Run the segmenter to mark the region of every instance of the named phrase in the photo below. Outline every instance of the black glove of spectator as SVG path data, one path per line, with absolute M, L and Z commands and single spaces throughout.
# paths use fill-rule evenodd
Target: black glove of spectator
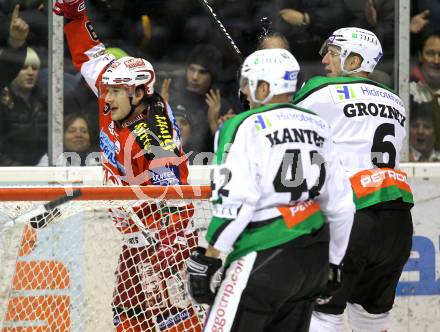
M 316 300 L 316 303 L 319 305 L 327 304 L 332 298 L 335 293 L 341 288 L 342 284 L 342 275 L 341 266 L 330 263 L 329 268 L 329 275 L 327 283 L 325 287 L 321 291 Z
M 197 304 L 212 304 L 215 298 L 215 294 L 210 287 L 211 278 L 222 265 L 221 259 L 209 257 L 205 256 L 206 249 L 198 246 L 192 253 L 190 257 L 187 261 L 188 283 L 188 290 L 191 297 Z

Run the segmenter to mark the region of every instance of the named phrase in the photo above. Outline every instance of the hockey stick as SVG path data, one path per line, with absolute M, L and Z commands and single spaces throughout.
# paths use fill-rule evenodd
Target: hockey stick
M 231 37 L 222 23 L 217 17 L 217 16 L 210 5 L 209 4 L 207 0 L 199 0 L 200 3 L 205 10 L 211 18 L 215 23 L 219 29 L 221 31 L 224 38 L 227 42 L 231 50 L 232 50 L 240 64 L 244 61 L 244 58 L 241 52 Z
M 45 227 L 57 219 L 61 214 L 57 207 L 74 199 L 82 195 L 81 190 L 75 189 L 70 193 L 48 202 L 44 204 L 39 205 L 34 209 L 14 218 L 9 218 L 0 230 L 4 231 L 4 230 L 14 226 L 14 225 L 28 223 L 35 229 L 43 228 Z

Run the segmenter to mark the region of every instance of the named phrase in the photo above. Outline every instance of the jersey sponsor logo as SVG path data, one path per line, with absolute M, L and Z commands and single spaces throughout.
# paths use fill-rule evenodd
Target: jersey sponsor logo
M 313 214 L 320 210 L 320 205 L 315 201 L 309 200 L 304 202 L 298 202 L 292 206 L 280 207 L 278 209 L 282 215 L 285 222 L 288 227 L 291 228 L 300 223 L 304 221 Z
M 258 131 L 268 128 L 266 127 L 271 127 L 272 125 L 268 118 L 264 116 L 260 115 L 256 115 L 254 118 L 254 120 L 256 131 Z
M 360 89 L 363 95 L 366 96 L 371 96 L 383 98 L 387 99 L 397 104 L 402 107 L 404 106 L 404 105 L 401 99 L 393 93 L 390 92 L 383 89 L 379 89 L 374 87 L 375 86 L 369 86 L 361 85 Z
M 88 21 L 85 23 L 85 27 L 92 40 L 96 42 L 97 41 L 99 40 L 97 35 L 93 27 L 93 26 L 90 21 Z
M 357 173 L 350 178 L 351 184 L 354 192 L 357 198 L 360 198 L 372 193 L 382 188 L 388 187 L 394 185 L 396 185 L 398 188 L 411 193 L 410 187 L 407 181 L 407 175 L 403 172 L 398 170 L 387 168 L 382 168 L 378 169 L 365 170 Z
M 151 132 L 149 128 L 147 123 L 143 122 L 139 122 L 141 123 L 137 123 L 134 127 L 133 132 L 137 137 L 141 144 L 141 147 L 149 153 L 151 153 L 151 145 L 152 141 Z
M 149 172 L 151 179 L 153 185 L 178 185 L 180 184 L 179 175 L 179 171 L 177 166 L 168 166 L 166 167 L 161 167 L 149 170 Z
M 145 118 L 145 114 L 141 113 L 142 114 L 137 115 L 134 119 L 128 120 L 121 125 L 122 128 L 125 128 Z
M 99 144 L 102 151 L 107 162 L 111 164 L 112 166 L 116 167 L 121 174 L 125 174 L 125 167 L 117 160 L 116 156 L 118 152 L 120 149 L 120 145 L 115 144 L 102 129 L 100 132 L 99 140 Z
M 176 150 L 176 145 L 173 139 L 171 131 L 170 132 L 171 127 L 168 122 L 167 117 L 156 114 L 154 117 L 155 121 L 156 121 L 156 125 L 159 130 L 159 134 L 157 136 L 159 140 L 160 145 L 164 150 L 172 152 L 175 148 Z
M 245 257 L 241 257 L 231 265 L 225 278 L 221 285 L 221 287 L 217 294 L 216 302 L 211 308 L 206 328 L 207 331 L 229 331 L 233 321 L 237 308 L 239 299 L 247 281 L 249 273 L 249 264 L 246 264 L 246 260 Z
M 313 116 L 304 112 L 296 112 L 294 113 L 284 112 L 285 111 L 281 112 L 274 113 L 274 116 L 280 121 L 294 121 L 309 122 L 321 128 L 325 128 L 326 126 L 325 122 L 320 119 L 316 116 Z
M 144 61 L 142 59 L 138 58 L 135 58 L 131 59 L 124 61 L 124 63 L 126 66 L 126 67 L 131 69 L 136 68 L 145 67 Z
M 189 318 L 191 314 L 186 310 L 184 310 L 167 318 L 160 316 L 157 317 L 158 326 L 160 331 L 165 331 L 163 330 L 168 329 L 177 324 Z
M 316 132 L 309 129 L 285 128 L 281 130 L 277 130 L 264 136 L 270 141 L 271 147 L 275 145 L 289 143 L 305 143 L 312 144 L 318 147 L 322 147 L 323 143 L 326 140 Z
M 357 103 L 352 103 L 346 104 L 343 108 L 343 112 L 346 117 L 350 118 L 358 116 L 373 116 L 396 120 L 403 128 L 406 117 L 399 112 L 399 110 L 392 106 L 378 103 L 367 103 L 359 102 Z
M 339 100 L 344 100 L 356 98 L 356 96 L 354 92 L 352 87 L 348 85 L 337 85 L 336 87 L 335 85 L 337 95 Z

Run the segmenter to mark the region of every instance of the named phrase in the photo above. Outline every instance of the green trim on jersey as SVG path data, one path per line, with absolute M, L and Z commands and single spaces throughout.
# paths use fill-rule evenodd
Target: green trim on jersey
M 210 223 L 205 237 L 208 243 L 215 242 L 218 238 L 218 237 L 224 229 L 225 228 L 233 221 L 233 219 L 229 219 L 221 218 L 213 216 Z
M 301 236 L 309 234 L 320 228 L 324 225 L 325 220 L 321 211 L 317 211 L 293 227 L 289 228 L 281 216 L 276 218 L 268 224 L 257 227 L 245 228 L 233 245 L 233 251 L 227 256 L 226 265 L 252 251 L 259 251 L 280 245 Z M 234 141 L 241 124 L 248 118 L 253 115 L 260 114 L 277 109 L 288 108 L 314 115 L 317 114 L 289 103 L 278 103 L 259 107 L 237 115 L 224 123 L 220 130 L 217 149 L 215 156 L 215 164 L 220 165 L 224 163 L 225 157 L 231 145 Z M 229 219 L 216 217 L 212 217 L 206 235 L 206 240 L 210 245 L 214 245 L 224 229 L 234 222 L 234 219 Z
M 333 77 L 317 76 L 308 80 L 305 84 L 301 89 L 297 91 L 293 97 L 293 103 L 296 104 L 300 102 L 316 91 L 330 85 L 340 84 L 359 83 L 364 83 L 377 86 L 385 89 L 396 95 L 398 97 L 395 91 L 384 85 L 371 80 L 367 78 L 357 77 Z
M 374 192 L 363 197 L 357 198 L 356 194 L 353 191 L 353 199 L 357 210 L 359 210 L 376 204 L 394 200 L 401 198 L 405 203 L 414 204 L 413 195 L 412 193 L 397 187 L 396 184 L 388 187 L 382 188 Z
M 240 125 L 249 117 L 253 115 L 262 113 L 276 109 L 281 108 L 290 108 L 294 109 L 311 114 L 316 115 L 316 114 L 308 110 L 289 103 L 278 103 L 259 107 L 242 113 L 235 116 L 224 123 L 220 130 L 219 137 L 218 147 L 215 156 L 214 163 L 218 165 L 222 164 L 224 161 L 225 152 L 227 152 L 229 145 L 233 143 L 235 136 Z
M 233 249 L 226 259 L 225 266 L 227 266 L 232 262 L 249 253 L 255 251 L 259 251 L 274 247 L 283 244 L 301 236 L 310 234 L 324 226 L 325 220 L 321 211 L 317 211 L 300 223 L 289 229 L 282 217 L 277 218 L 271 223 L 267 225 L 244 230 L 243 232 L 234 244 Z

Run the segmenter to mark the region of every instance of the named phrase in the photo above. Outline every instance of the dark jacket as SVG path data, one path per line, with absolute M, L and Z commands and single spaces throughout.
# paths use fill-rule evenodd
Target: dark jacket
M 191 133 L 191 138 L 189 144 L 193 156 L 201 152 L 213 152 L 213 136 L 211 133 L 208 121 L 208 106 L 205 100 L 205 95 L 201 95 L 191 92 L 186 89 L 186 82 L 184 78 L 177 79 L 176 87 L 171 90 L 169 103 L 173 111 L 187 114 L 190 119 Z M 222 96 L 222 104 L 220 112 L 220 115 L 225 115 L 231 106 Z M 187 153 L 191 151 L 184 151 Z
M 35 87 L 32 92 L 28 103 L 24 100 L 11 92 L 13 103 L 12 109 L 0 103 L 0 166 L 29 166 L 36 165 L 42 156 L 47 150 L 47 142 L 48 130 L 47 126 L 48 120 L 48 107 L 46 97 L 38 87 Z
M 319 57 L 318 52 L 320 47 L 324 40 L 330 36 L 332 32 L 343 25 L 343 20 L 340 19 L 344 16 L 345 10 L 343 0 L 277 0 L 277 10 L 286 9 L 293 9 L 303 13 L 307 13 L 310 18 L 310 24 L 303 26 L 294 26 L 287 23 L 279 16 L 277 23 L 277 30 L 283 33 L 289 41 L 291 48 L 294 52 L 296 57 L 300 59 L 304 57 L 308 58 L 313 57 Z
M 377 26 L 370 26 L 365 15 L 365 5 L 366 1 L 362 0 L 344 0 L 346 10 L 345 19 L 345 26 L 350 27 L 348 26 L 363 28 L 374 32 L 380 41 L 381 42 L 385 57 L 394 57 L 394 0 L 374 0 L 373 3 L 377 13 Z

